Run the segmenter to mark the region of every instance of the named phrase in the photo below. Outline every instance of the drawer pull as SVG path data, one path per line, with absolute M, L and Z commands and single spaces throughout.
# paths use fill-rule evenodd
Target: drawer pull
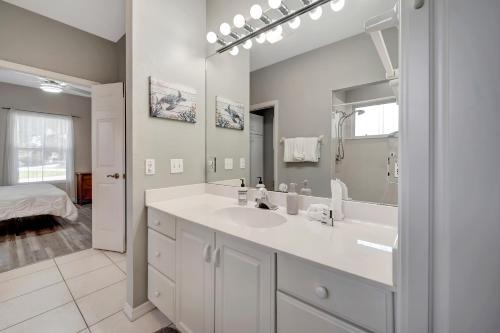
M 155 257 L 160 257 L 161 253 L 157 251 L 155 253 Z
M 154 223 L 155 226 L 160 226 L 160 221 L 159 220 L 155 220 Z
M 159 297 L 161 293 L 159 291 L 155 291 L 154 294 L 155 297 Z
M 321 286 L 317 286 L 315 289 L 315 293 L 319 298 L 323 299 L 327 299 L 328 297 L 328 289 L 325 287 Z
M 206 244 L 203 251 L 203 257 L 205 261 L 205 262 L 210 263 L 211 259 L 211 246 L 210 244 Z

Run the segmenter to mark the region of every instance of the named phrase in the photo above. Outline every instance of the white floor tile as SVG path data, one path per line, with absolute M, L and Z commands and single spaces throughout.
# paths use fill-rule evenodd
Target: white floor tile
M 124 261 L 118 262 L 116 264 L 120 269 L 121 270 L 126 274 L 127 274 L 127 264 L 125 259 Z
M 77 308 L 75 303 L 73 302 L 47 312 L 17 325 L 11 327 L 4 331 L 4 333 L 24 333 L 28 332 L 47 333 L 76 333 L 86 329 L 86 325 Z
M 55 266 L 55 262 L 51 259 L 47 260 L 26 266 L 8 271 L 0 274 L 0 283 L 9 280 L 26 275 L 46 269 Z
M 12 298 L 26 294 L 42 288 L 56 283 L 62 281 L 62 277 L 56 266 L 51 268 L 47 269 L 10 280 L 0 283 L 0 302 L 2 302 Z
M 56 263 L 59 265 L 63 264 L 76 260 L 89 256 L 94 255 L 100 253 L 102 253 L 102 251 L 94 249 L 86 249 L 88 250 L 78 251 L 80 252 L 75 252 L 71 254 L 55 258 Z
M 78 299 L 91 293 L 104 288 L 125 279 L 126 277 L 124 273 L 114 265 L 110 265 L 77 277 L 66 280 L 66 281 L 71 292 L 75 299 Z
M 33 292 L 22 296 L 11 299 L 0 304 L 0 330 L 4 329 L 48 311 L 59 307 L 72 301 L 72 298 L 64 282 L 60 282 L 56 284 Z
M 58 264 L 60 270 L 64 278 L 64 279 L 68 279 L 106 266 L 113 264 L 113 262 L 107 257 L 100 253 L 96 254 L 61 264 Z
M 119 262 L 126 260 L 126 253 L 121 253 L 109 251 L 104 251 L 103 253 L 107 256 L 114 262 L 116 263 Z
M 90 327 L 91 333 L 138 333 L 136 332 L 145 333 L 152 333 L 170 324 L 170 321 L 156 309 L 146 314 L 133 322 L 130 322 L 122 311 L 100 322 L 96 325 Z
M 122 310 L 126 300 L 126 281 L 124 280 L 120 282 L 93 293 L 78 300 L 77 304 L 85 319 L 86 323 L 90 326 Z

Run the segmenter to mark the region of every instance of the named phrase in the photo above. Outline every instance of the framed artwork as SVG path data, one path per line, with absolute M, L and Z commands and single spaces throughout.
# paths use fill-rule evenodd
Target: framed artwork
M 197 93 L 195 89 L 183 86 L 179 84 L 173 84 L 150 77 L 150 117 L 169 119 L 192 123 L 196 123 L 197 119 L 197 105 L 196 103 Z
M 216 99 L 216 125 L 217 127 L 233 129 L 238 130 L 244 130 L 244 105 L 241 103 L 235 102 L 223 97 L 217 96 Z

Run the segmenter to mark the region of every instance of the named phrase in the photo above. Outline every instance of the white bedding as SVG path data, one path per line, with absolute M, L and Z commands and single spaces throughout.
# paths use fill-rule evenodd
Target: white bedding
M 15 218 L 42 215 L 51 215 L 58 216 L 73 221 L 77 219 L 78 215 L 78 211 L 66 193 L 60 189 L 50 184 L 25 184 L 27 185 L 4 186 L 0 186 L 0 221 Z

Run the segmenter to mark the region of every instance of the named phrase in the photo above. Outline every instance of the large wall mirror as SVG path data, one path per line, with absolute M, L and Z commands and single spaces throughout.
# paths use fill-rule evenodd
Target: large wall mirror
M 282 190 L 281 184 L 297 183 L 299 192 L 303 187 L 310 188 L 313 196 L 331 197 L 330 179 L 338 178 L 348 186 L 349 199 L 393 205 L 397 205 L 399 107 L 397 102 L 397 82 L 390 80 L 371 36 L 365 30 L 365 21 L 394 7 L 394 0 L 350 0 L 341 12 L 333 12 L 328 4 L 322 6 L 323 15 L 316 21 L 307 13 L 300 17 L 300 26 L 295 30 L 287 23 L 282 26 L 280 38 L 270 38 L 262 44 L 253 39 L 250 51 L 240 45 L 237 52 L 216 53 L 218 45 L 211 46 L 211 54 L 206 61 L 207 105 L 206 154 L 206 182 L 238 187 L 242 177 L 248 187 L 255 187 L 260 177 L 268 190 Z M 398 68 L 398 30 L 394 28 L 381 29 L 381 35 L 393 66 Z M 285 3 L 290 10 L 302 6 L 299 0 L 289 0 Z M 238 7 L 249 9 L 252 1 L 237 1 Z M 266 13 L 271 19 L 279 18 L 279 12 L 270 10 Z M 217 29 L 220 22 L 208 22 L 209 30 Z M 232 22 L 232 16 L 228 15 L 226 22 Z M 247 33 L 242 29 L 237 34 Z

